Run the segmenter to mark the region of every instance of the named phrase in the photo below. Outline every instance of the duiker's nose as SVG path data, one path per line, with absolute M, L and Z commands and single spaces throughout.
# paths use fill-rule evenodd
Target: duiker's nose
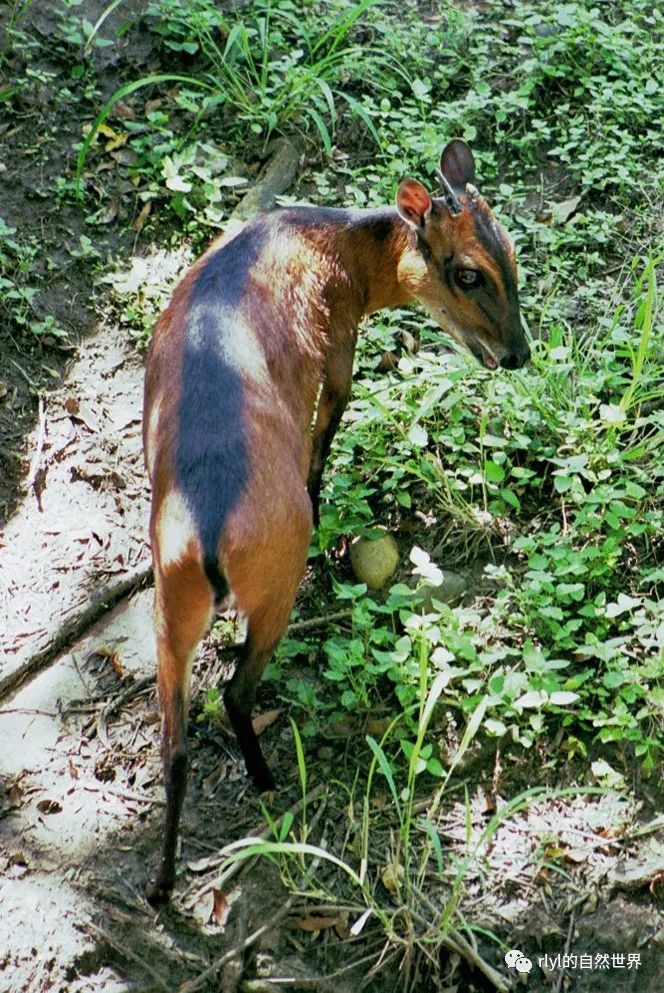
M 524 350 L 517 352 L 511 352 L 502 358 L 500 364 L 503 368 L 512 370 L 520 368 L 526 364 L 530 358 L 530 350 L 527 344 Z

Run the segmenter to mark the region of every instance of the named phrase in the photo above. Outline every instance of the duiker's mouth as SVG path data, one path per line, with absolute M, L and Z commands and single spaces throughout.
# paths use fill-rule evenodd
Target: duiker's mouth
M 486 368 L 492 371 L 496 370 L 500 364 L 499 360 L 493 352 L 482 342 L 478 339 L 473 337 L 466 340 L 466 345 L 475 358 Z

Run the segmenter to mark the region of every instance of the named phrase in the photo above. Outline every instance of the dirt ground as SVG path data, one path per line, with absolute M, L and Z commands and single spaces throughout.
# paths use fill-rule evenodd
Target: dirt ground
M 218 853 L 229 842 L 267 832 L 261 802 L 247 782 L 231 736 L 198 723 L 191 727 L 192 767 L 183 820 L 180 871 L 173 904 L 156 915 L 141 895 L 158 851 L 163 809 L 146 536 L 148 496 L 140 444 L 142 357 L 120 327 L 100 317 L 91 293 L 91 270 L 68 253 L 84 233 L 104 257 L 111 253 L 127 268 L 136 254 L 175 274 L 187 263 L 183 252 L 166 253 L 129 229 L 122 213 L 108 226 L 89 228 L 78 205 L 53 201 L 53 183 L 72 168 L 72 144 L 80 139 L 81 122 L 42 85 L 23 92 L 14 115 L 0 123 L 1 217 L 24 236 L 38 239 L 41 280 L 34 305 L 36 315 L 52 314 L 71 333 L 67 342 L 29 342 L 5 321 L 0 331 L 0 564 L 0 743 L 0 993 L 147 993 L 153 991 L 257 993 L 290 989 L 396 991 L 401 982 L 398 957 L 362 985 L 383 944 L 382 932 L 371 920 L 354 935 L 363 907 L 330 877 L 336 903 L 289 896 L 275 866 L 261 859 L 228 870 Z M 486 929 L 478 938 L 478 953 L 516 990 L 527 978 L 504 965 L 504 949 L 516 946 L 535 961 L 526 988 L 543 993 L 664 990 L 664 917 L 658 889 L 647 885 L 664 874 L 664 830 L 661 789 L 636 781 L 626 791 L 547 798 L 506 820 L 489 845 L 480 848 L 468 872 L 462 909 L 467 920 Z M 353 741 L 365 731 L 359 726 L 308 747 L 311 838 L 339 852 L 349 826 L 345 795 L 330 779 L 352 784 L 356 769 Z M 471 835 L 479 839 L 490 807 L 547 778 L 547 755 L 477 757 L 459 776 L 471 795 Z M 265 752 L 278 777 L 279 791 L 268 805 L 274 819 L 298 805 L 301 789 L 289 716 L 264 686 L 259 703 Z M 447 952 L 415 989 L 463 993 L 496 988 L 462 956 Z M 132 30 L 112 57 L 100 51 L 108 93 L 135 67 L 142 72 L 151 56 L 139 30 Z M 465 805 L 460 789 L 437 814 L 437 826 L 447 858 L 463 858 L 468 843 Z M 193 714 L 205 691 L 227 675 L 228 655 L 208 643 L 195 673 Z M 53 16 L 50 4 L 34 2 L 30 25 L 46 59 Z M 563 953 L 580 957 L 565 979 L 550 961 Z M 608 956 L 609 965 L 581 966 L 580 955 Z M 577 784 L 579 768 L 569 768 L 566 781 L 546 782 L 560 788 Z M 88 15 L 93 20 L 108 4 L 92 2 Z M 390 907 L 390 890 L 384 887 L 379 896 Z

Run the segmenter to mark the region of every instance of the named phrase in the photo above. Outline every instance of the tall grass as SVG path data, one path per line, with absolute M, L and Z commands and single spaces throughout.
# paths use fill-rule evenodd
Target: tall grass
M 319 138 L 327 154 L 332 152 L 335 128 L 341 103 L 362 123 L 379 146 L 380 137 L 371 117 L 352 91 L 352 80 L 370 81 L 372 88 L 381 90 L 385 69 L 409 85 L 409 75 L 396 59 L 376 46 L 354 42 L 352 31 L 371 9 L 380 6 L 386 0 L 360 0 L 352 5 L 339 5 L 338 14 L 322 22 L 315 8 L 305 8 L 300 16 L 287 6 L 273 5 L 269 0 L 229 17 L 210 7 L 210 0 L 195 0 L 185 6 L 177 23 L 179 49 L 200 51 L 202 63 L 194 74 L 164 73 L 142 77 L 118 89 L 100 111 L 78 154 L 76 175 L 79 193 L 82 170 L 99 129 L 117 102 L 143 87 L 179 82 L 208 92 L 196 123 L 214 106 L 231 110 L 236 120 L 261 137 L 264 147 L 275 132 L 296 131 Z M 170 13 L 182 6 L 181 0 L 155 0 L 150 9 L 161 20 L 161 35 L 168 38 Z M 102 15 L 106 16 L 120 0 L 116 0 Z

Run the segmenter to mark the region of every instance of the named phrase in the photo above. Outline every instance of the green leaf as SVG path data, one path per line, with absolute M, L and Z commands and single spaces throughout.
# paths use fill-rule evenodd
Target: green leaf
M 505 472 L 503 468 L 491 460 L 486 460 L 484 467 L 485 477 L 488 482 L 493 483 L 499 483 L 503 481 L 505 477 Z
M 569 491 L 573 483 L 573 478 L 565 475 L 554 475 L 554 488 L 558 493 L 563 494 Z
M 436 777 L 441 778 L 444 774 L 444 768 L 441 763 L 436 757 L 431 757 L 426 763 L 426 769 L 428 773 Z
M 608 603 L 605 612 L 607 618 L 614 618 L 624 613 L 637 608 L 641 606 L 641 600 L 637 598 L 621 593 L 618 596 L 617 601 Z
M 514 492 L 509 489 L 504 488 L 500 490 L 500 495 L 504 502 L 511 506 L 518 511 L 522 510 L 520 501 Z

